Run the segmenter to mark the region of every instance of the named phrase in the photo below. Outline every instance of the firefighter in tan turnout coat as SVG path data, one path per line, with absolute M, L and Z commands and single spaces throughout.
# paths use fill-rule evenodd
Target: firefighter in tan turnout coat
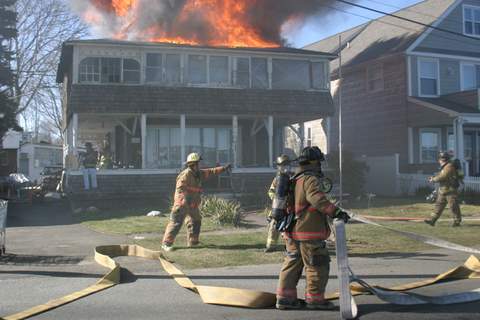
M 199 163 L 201 159 L 200 155 L 196 153 L 188 154 L 187 161 L 187 168 L 180 173 L 176 180 L 176 188 L 174 198 L 174 202 L 170 218 L 170 222 L 167 226 L 163 239 L 162 249 L 166 251 L 171 251 L 176 237 L 179 232 L 184 221 L 187 219 L 187 246 L 194 246 L 198 244 L 202 218 L 199 209 L 201 202 L 202 186 L 202 182 L 211 176 L 219 174 L 230 169 L 231 165 L 220 167 L 205 169 L 199 169 Z
M 268 221 L 268 231 L 265 252 L 272 252 L 276 250 L 275 246 L 277 245 L 280 234 L 276 227 L 276 221 L 272 217 L 272 212 L 271 210 L 267 219 Z M 288 167 L 290 163 L 290 158 L 286 155 L 281 155 L 277 158 L 276 163 L 279 171 L 288 171 L 289 169 Z M 275 177 L 272 182 L 270 187 L 268 193 L 269 198 L 273 201 L 275 196 L 275 192 L 277 187 L 277 177 Z
M 439 183 L 438 196 L 435 205 L 435 209 L 431 216 L 432 217 L 424 222 L 434 227 L 436 222 L 440 217 L 447 204 L 448 204 L 454 218 L 454 222 L 452 226 L 456 227 L 460 226 L 462 219 L 458 197 L 458 190 L 463 173 L 460 173 L 459 171 L 451 161 L 450 153 L 445 152 L 440 152 L 438 159 L 441 169 L 440 173 L 430 178 L 429 181 L 435 183 Z
M 330 258 L 325 241 L 330 235 L 330 230 L 327 217 L 343 219 L 346 223 L 350 217 L 328 200 L 322 190 L 320 182 L 322 175 L 320 162 L 324 160 L 324 155 L 318 147 L 308 147 L 303 150 L 299 160 L 300 167 L 298 173 L 294 176 L 295 184 L 295 210 L 296 222 L 292 230 L 286 233 L 287 240 L 286 247 L 286 257 L 281 270 L 277 292 L 277 301 L 276 308 L 281 309 L 298 309 L 302 307 L 297 297 L 297 285 L 304 268 L 306 272 L 306 282 L 305 299 L 307 309 L 331 310 L 335 305 L 323 298 L 328 279 Z

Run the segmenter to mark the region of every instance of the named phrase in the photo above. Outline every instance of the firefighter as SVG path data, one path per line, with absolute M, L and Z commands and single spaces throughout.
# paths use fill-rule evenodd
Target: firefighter
M 199 208 L 201 202 L 202 186 L 202 181 L 213 175 L 217 175 L 232 168 L 230 164 L 222 167 L 203 169 L 199 169 L 199 163 L 202 159 L 198 153 L 192 153 L 188 155 L 186 164 L 187 168 L 182 171 L 177 177 L 176 182 L 176 188 L 174 198 L 174 202 L 170 218 L 170 222 L 167 226 L 163 239 L 162 249 L 166 251 L 171 251 L 176 237 L 186 217 L 188 230 L 187 237 L 187 244 L 189 247 L 198 245 L 201 225 L 201 216 Z
M 270 211 L 267 219 L 268 223 L 268 233 L 267 238 L 266 247 L 264 251 L 266 253 L 275 251 L 275 246 L 277 245 L 280 233 L 277 230 L 276 225 L 276 221 L 272 217 L 272 211 Z M 290 158 L 286 155 L 282 154 L 276 159 L 276 163 L 278 171 L 290 173 L 289 170 Z M 277 185 L 277 177 L 275 177 L 272 182 L 270 187 L 268 193 L 269 198 L 273 201 Z
M 423 221 L 433 227 L 438 219 L 439 219 L 448 202 L 448 204 L 454 218 L 453 227 L 459 227 L 462 220 L 458 197 L 458 190 L 462 177 L 461 168 L 457 169 L 451 161 L 451 157 L 449 153 L 445 152 L 439 152 L 438 161 L 439 162 L 441 171 L 436 175 L 429 178 L 429 182 L 434 183 L 439 183 L 438 195 L 435 204 L 435 209 L 430 218 Z
M 306 272 L 306 287 L 305 294 L 306 308 L 314 310 L 330 310 L 334 308 L 333 304 L 325 299 L 324 294 L 329 275 L 329 267 L 330 259 L 325 240 L 329 237 L 331 231 L 326 217 L 338 218 L 348 222 L 349 217 L 347 213 L 338 208 L 326 198 L 325 194 L 321 190 L 320 179 L 323 175 L 321 171 L 321 161 L 324 161 L 324 155 L 318 147 L 308 147 L 303 149 L 299 161 L 300 166 L 298 172 L 293 178 L 295 185 L 294 191 L 295 213 L 296 222 L 291 231 L 285 232 L 287 253 L 280 273 L 277 291 L 277 309 L 298 309 L 303 307 L 297 297 L 297 285 L 304 268 Z M 280 218 L 274 215 L 275 220 Z

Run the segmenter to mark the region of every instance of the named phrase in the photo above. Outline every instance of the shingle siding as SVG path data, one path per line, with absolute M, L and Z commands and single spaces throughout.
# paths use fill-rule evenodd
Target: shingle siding
M 452 49 L 456 51 L 469 52 L 479 54 L 479 40 L 475 39 L 470 39 L 447 33 L 438 30 L 434 30 L 418 45 L 423 49 Z M 463 5 L 467 5 L 480 6 L 480 2 L 477 0 L 465 0 L 452 11 L 438 26 L 438 28 L 449 30 L 463 34 Z
M 191 88 L 171 88 L 147 86 L 99 85 L 73 85 L 70 95 L 69 114 L 74 113 L 153 113 L 176 114 L 182 113 L 191 114 L 227 114 L 250 115 L 273 115 L 289 117 L 293 115 L 311 117 L 317 119 L 334 113 L 332 97 L 329 92 L 285 90 L 254 90 Z
M 123 198 L 127 196 L 150 197 L 157 195 L 161 198 L 167 198 L 174 195 L 175 187 L 176 174 L 153 174 L 103 175 L 97 174 L 98 188 L 94 193 L 96 198 Z M 234 174 L 234 185 L 236 193 L 243 190 L 249 193 L 257 193 L 266 194 L 268 188 L 274 176 L 274 173 L 257 173 L 255 174 L 244 173 L 240 174 Z M 83 175 L 70 175 L 68 178 L 68 189 L 76 196 L 89 196 L 93 191 L 85 192 L 83 186 Z M 207 183 L 215 188 L 217 184 L 216 178 L 212 178 Z M 222 185 L 229 191 L 229 186 L 225 186 L 225 180 Z
M 342 92 L 343 131 L 344 149 L 352 152 L 357 156 L 365 155 L 374 156 L 391 155 L 400 152 L 402 160 L 406 161 L 407 147 L 407 112 L 406 99 L 407 95 L 406 62 L 406 57 L 402 54 L 386 59 L 375 60 L 356 68 L 345 74 Z M 376 92 L 367 92 L 366 77 L 366 70 L 368 66 L 377 64 L 382 63 L 383 68 L 384 90 Z M 337 150 L 338 140 L 338 116 L 332 122 L 331 147 Z

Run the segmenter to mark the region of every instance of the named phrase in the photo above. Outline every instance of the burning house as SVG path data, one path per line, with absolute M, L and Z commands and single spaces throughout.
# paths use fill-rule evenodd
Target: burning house
M 159 37 L 153 37 L 153 27 L 142 25 L 150 41 L 131 41 L 124 36 L 109 35 L 118 39 L 68 41 L 63 46 L 57 79 L 63 86 L 65 130 L 64 155 L 70 190 L 81 194 L 83 187 L 78 158 L 86 142 L 91 142 L 97 150 L 111 156 L 112 165 L 98 170 L 98 183 L 102 194 L 123 194 L 129 192 L 171 192 L 175 177 L 189 152 L 202 153 L 204 166 L 232 163 L 235 184 L 239 190 L 253 191 L 266 189 L 274 173 L 274 159 L 278 154 L 287 152 L 286 136 L 293 128 L 301 145 L 305 138 L 301 123 L 333 116 L 334 109 L 329 86 L 329 63 L 335 55 L 285 47 L 279 38 L 269 37 L 245 25 L 234 24 L 242 32 L 225 34 L 203 31 L 186 38 L 181 25 L 175 39 L 159 31 Z M 115 15 L 117 23 L 127 17 L 127 13 L 114 11 L 115 7 L 103 8 L 97 3 L 95 14 Z M 199 1 L 186 1 L 176 21 L 181 24 L 188 9 L 185 4 Z M 124 34 L 128 27 L 134 35 L 140 28 L 131 24 L 118 29 Z M 241 10 L 241 8 L 224 8 L 235 23 L 235 10 Z M 219 13 L 211 12 L 212 19 L 220 19 Z M 89 19 L 96 19 L 88 9 Z M 172 31 L 172 25 L 161 30 Z

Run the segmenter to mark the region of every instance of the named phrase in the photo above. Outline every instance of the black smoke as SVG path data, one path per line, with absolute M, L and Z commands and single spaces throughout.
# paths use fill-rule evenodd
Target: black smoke
M 192 0 L 138 0 L 138 5 L 134 15 L 129 16 L 130 20 L 126 24 L 124 19 L 115 16 L 112 0 L 87 0 L 81 4 L 77 1 L 72 1 L 72 5 L 81 13 L 89 8 L 94 8 L 102 17 L 101 32 L 108 36 L 115 34 L 121 29 L 129 40 L 146 40 L 152 36 L 145 30 L 161 30 L 163 37 L 180 37 L 194 40 L 202 44 L 208 44 L 225 35 L 217 34 L 218 30 L 215 24 L 205 18 L 205 13 L 201 8 L 197 11 L 189 13 L 186 19 L 180 19 L 181 13 L 185 5 Z M 336 7 L 346 8 L 334 0 L 235 0 L 244 2 L 248 8 L 243 20 L 257 31 L 263 40 L 285 46 L 286 42 L 282 35 L 282 27 L 293 18 L 297 23 L 301 23 L 309 18 L 327 16 L 334 12 Z

